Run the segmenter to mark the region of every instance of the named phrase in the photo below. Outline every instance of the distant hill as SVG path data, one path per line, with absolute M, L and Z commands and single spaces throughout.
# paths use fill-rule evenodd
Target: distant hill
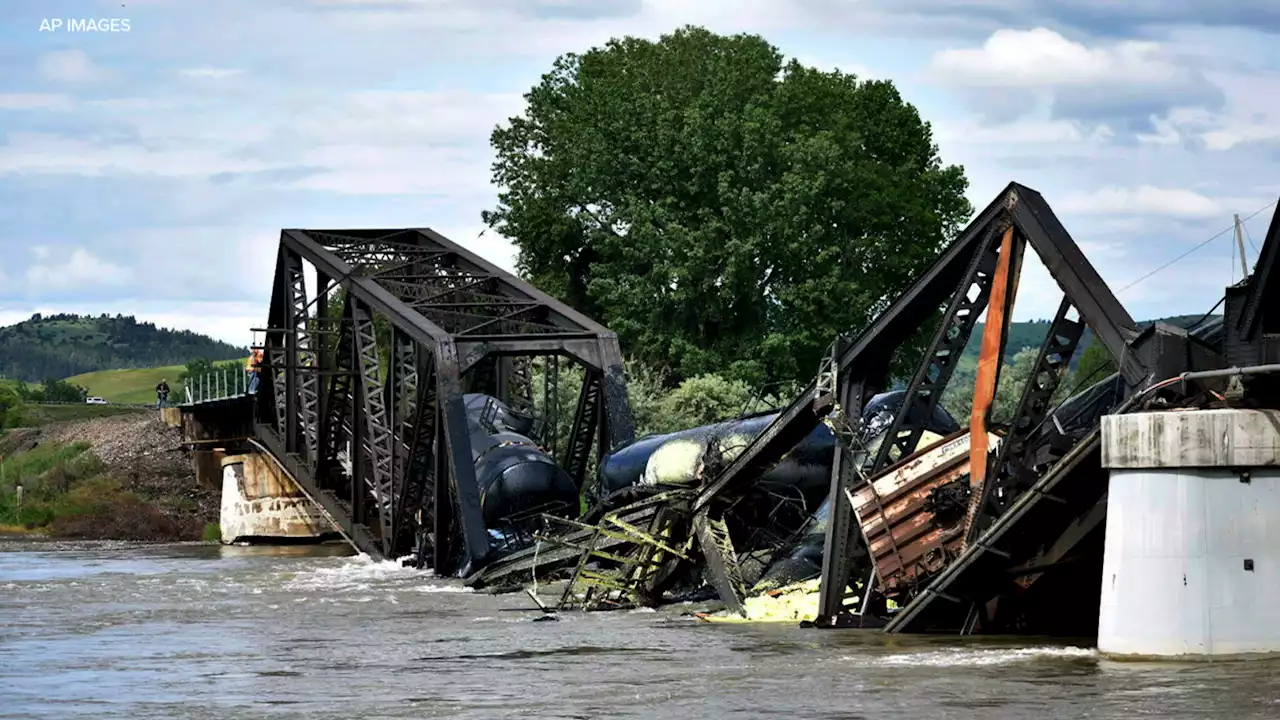
M 1003 359 L 1005 363 L 1011 363 L 1015 355 L 1024 348 L 1039 348 L 1043 342 L 1052 320 L 1039 320 L 1028 322 L 1015 322 L 1010 325 Z M 975 369 L 980 355 L 981 341 L 984 324 L 978 322 L 962 356 L 958 368 L 962 371 Z M 1140 327 L 1145 327 L 1156 322 L 1163 322 L 1180 327 L 1188 327 L 1200 320 L 1204 316 L 1198 315 L 1184 315 L 1137 322 Z M 1092 330 L 1086 328 L 1079 347 L 1072 359 L 1072 370 L 1084 350 L 1093 342 Z
M 157 328 L 153 323 L 139 322 L 132 316 L 84 316 L 65 314 L 43 316 L 38 313 L 25 321 L 0 329 L 0 378 L 37 383 L 48 378 L 64 378 L 102 370 L 182 365 L 195 358 L 202 357 L 212 360 L 225 360 L 245 357 L 249 351 L 193 332 Z

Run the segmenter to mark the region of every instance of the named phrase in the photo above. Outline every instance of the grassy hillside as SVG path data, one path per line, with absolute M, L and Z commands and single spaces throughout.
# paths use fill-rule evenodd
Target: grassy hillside
M 158 328 L 153 323 L 141 323 L 131 316 L 80 316 L 67 314 L 46 316 L 36 314 L 29 320 L 0 329 L 0 377 L 32 383 L 51 378 L 61 378 L 110 369 L 151 368 L 184 364 L 195 358 L 222 360 L 241 358 L 247 355 L 247 350 L 196 333 Z
M 86 388 L 89 395 L 101 397 L 112 403 L 155 403 L 155 387 L 163 379 L 167 380 L 172 390 L 170 401 L 175 403 L 181 399 L 179 395 L 181 383 L 177 379 L 185 368 L 182 364 L 161 367 L 133 369 L 106 370 L 79 375 L 67 378 L 68 382 Z

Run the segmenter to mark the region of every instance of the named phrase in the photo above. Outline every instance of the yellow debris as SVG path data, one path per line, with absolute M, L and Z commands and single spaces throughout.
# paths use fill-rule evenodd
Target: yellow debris
M 786 586 L 760 595 L 749 597 L 743 603 L 746 617 L 724 611 L 711 614 L 699 614 L 699 619 L 709 622 L 742 623 L 757 622 L 798 622 L 815 620 L 817 614 L 819 597 L 820 579 L 814 579 Z

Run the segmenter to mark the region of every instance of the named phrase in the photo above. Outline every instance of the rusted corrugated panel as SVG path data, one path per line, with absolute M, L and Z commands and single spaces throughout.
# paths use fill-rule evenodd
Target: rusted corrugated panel
M 887 594 L 891 596 L 899 589 L 910 585 L 919 577 L 939 571 L 959 550 L 964 536 L 964 512 L 941 525 L 929 509 L 928 499 L 935 489 L 965 478 L 969 474 L 970 438 L 968 431 L 960 431 L 893 466 L 853 495 L 854 509 L 868 547 L 875 561 L 878 575 Z M 1000 440 L 997 435 L 988 433 L 988 449 L 994 449 Z

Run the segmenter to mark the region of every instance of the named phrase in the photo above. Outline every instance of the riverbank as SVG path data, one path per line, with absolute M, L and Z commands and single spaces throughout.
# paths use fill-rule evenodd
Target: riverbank
M 73 539 L 168 541 L 200 540 L 216 536 L 221 489 L 199 487 L 189 456 L 182 448 L 180 431 L 166 427 L 155 412 L 133 413 L 9 430 L 0 439 L 0 534 L 14 536 L 36 534 Z M 22 499 L 19 507 L 17 487 L 22 485 Z

